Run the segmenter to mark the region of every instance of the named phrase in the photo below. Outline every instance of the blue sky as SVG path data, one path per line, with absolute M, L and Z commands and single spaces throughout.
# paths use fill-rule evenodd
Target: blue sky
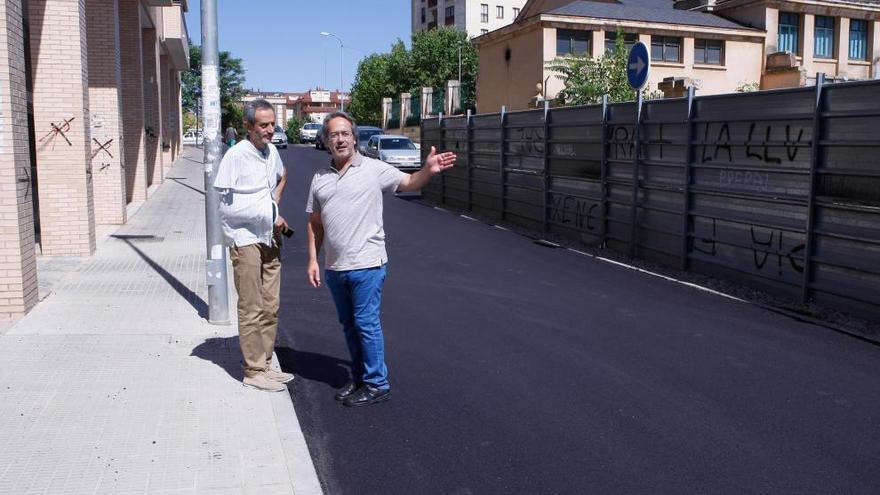
M 358 61 L 370 54 L 388 52 L 392 43 L 400 37 L 409 47 L 411 27 L 409 0 L 331 0 L 327 1 L 283 0 L 218 0 L 218 35 L 220 48 L 243 60 L 246 71 L 246 84 L 249 88 L 267 91 L 299 92 L 319 86 L 334 90 L 340 86 L 340 49 L 337 40 L 318 34 L 324 30 L 340 37 L 345 45 L 345 89 L 349 89 L 356 72 Z M 188 31 L 193 44 L 201 45 L 200 12 L 200 0 L 189 0 L 188 5 L 189 11 L 185 14 Z

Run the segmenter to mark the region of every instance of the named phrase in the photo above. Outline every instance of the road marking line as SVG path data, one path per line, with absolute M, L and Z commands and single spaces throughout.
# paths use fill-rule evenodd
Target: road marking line
M 447 210 L 440 207 L 435 206 L 434 209 L 442 212 L 447 212 Z
M 460 217 L 466 219 L 473 221 L 478 221 L 477 219 L 461 214 Z
M 501 230 L 508 231 L 508 229 L 502 226 L 498 225 L 493 225 L 493 227 L 494 227 Z
M 612 264 L 630 269 L 638 272 L 643 273 L 686 286 L 699 290 L 723 297 L 740 302 L 748 303 L 749 301 L 693 283 L 681 280 L 654 272 L 640 268 L 624 263 L 618 261 L 569 248 L 567 248 L 569 251 L 589 257 Z

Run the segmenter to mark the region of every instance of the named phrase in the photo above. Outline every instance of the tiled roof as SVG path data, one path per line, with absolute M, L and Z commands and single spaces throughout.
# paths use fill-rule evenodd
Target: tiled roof
M 713 14 L 675 9 L 672 0 L 619 0 L 615 2 L 577 0 L 546 13 L 550 14 L 620 20 L 626 20 L 637 21 L 731 29 L 748 30 L 752 29 Z M 880 0 L 861 0 L 865 1 L 880 1 Z

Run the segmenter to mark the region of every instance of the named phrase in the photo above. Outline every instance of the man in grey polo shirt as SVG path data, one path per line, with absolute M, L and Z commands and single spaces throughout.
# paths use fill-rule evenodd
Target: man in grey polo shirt
M 389 399 L 390 389 L 384 357 L 384 340 L 380 320 L 381 295 L 387 258 L 383 225 L 383 193 L 395 191 L 405 192 L 418 191 L 435 175 L 453 166 L 457 155 L 450 152 L 438 154 L 432 148 L 422 168 L 416 173 L 409 175 L 383 162 L 360 155 L 357 151 L 358 132 L 355 121 L 345 112 L 335 112 L 325 117 L 321 133 L 332 155 L 331 165 L 318 171 L 313 178 L 307 202 L 308 224 L 308 279 L 312 286 L 319 287 L 321 283 L 318 253 L 325 246 L 325 279 L 333 297 L 344 332 L 352 363 L 352 380 L 334 396 L 348 406 L 364 406 Z

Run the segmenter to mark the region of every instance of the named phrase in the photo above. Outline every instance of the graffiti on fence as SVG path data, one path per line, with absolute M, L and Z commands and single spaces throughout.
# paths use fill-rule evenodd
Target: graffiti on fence
M 544 132 L 542 128 L 512 128 L 510 133 L 511 143 L 511 153 L 535 153 L 540 154 L 544 152 Z
M 717 247 L 715 239 L 717 232 L 716 218 L 711 218 L 711 235 L 708 234 L 704 235 L 697 235 L 697 231 L 699 228 L 700 223 L 695 224 L 695 230 L 693 246 L 694 250 L 707 255 L 714 256 L 717 254 Z
M 799 274 L 803 272 L 803 260 L 796 255 L 805 249 L 805 244 L 790 235 L 786 237 L 786 232 L 780 229 L 762 227 L 749 224 L 749 237 L 747 245 L 752 254 L 754 268 L 760 272 L 774 272 L 778 277 L 782 277 L 787 267 Z M 707 218 L 708 222 L 695 222 L 692 246 L 693 250 L 710 256 L 716 256 L 718 252 L 718 243 L 724 241 L 719 241 L 717 235 L 717 218 Z
M 597 228 L 595 224 L 600 218 L 593 213 L 600 205 L 593 201 L 566 195 L 555 195 L 553 198 L 553 203 L 551 207 L 550 216 L 552 222 L 563 225 L 568 225 L 580 230 L 594 231 Z
M 796 244 L 790 247 L 786 246 L 784 239 L 784 231 L 776 229 L 768 229 L 752 226 L 750 226 L 750 231 L 752 246 L 754 265 L 758 270 L 763 270 L 768 260 L 771 256 L 775 257 L 777 261 L 776 266 L 779 276 L 783 276 L 784 258 L 796 273 L 803 273 L 803 265 L 795 258 L 795 254 L 805 249 L 805 243 Z M 775 248 L 774 246 L 774 237 L 777 240 Z
M 607 137 L 609 144 L 609 158 L 615 160 L 623 159 L 624 160 L 632 159 L 634 151 L 634 133 L 631 127 L 623 126 L 612 126 L 608 128 Z M 657 130 L 657 135 L 643 140 L 640 147 L 642 157 L 664 159 L 664 146 L 674 144 L 671 140 L 664 138 L 664 124 L 656 124 L 652 126 Z M 649 156 L 648 150 L 652 148 L 656 150 L 656 156 Z
M 723 186 L 729 186 L 738 185 L 747 186 L 762 191 L 767 190 L 770 176 L 769 173 L 752 171 L 730 170 L 719 170 L 719 184 Z
M 631 137 L 630 128 L 625 126 L 608 126 L 607 139 L 609 141 L 608 154 L 609 159 L 616 160 L 625 160 L 632 159 L 634 150 L 634 143 Z
M 574 157 L 578 155 L 575 151 L 574 145 L 569 143 L 555 143 L 550 145 L 550 151 L 551 155 L 557 156 L 568 157 Z
M 742 155 L 747 161 L 756 160 L 766 164 L 781 164 L 786 157 L 789 163 L 796 160 L 803 139 L 805 128 L 796 128 L 789 124 L 784 125 L 784 139 L 777 139 L 785 149 L 785 155 L 778 154 L 780 150 L 772 150 L 781 147 L 772 140 L 774 133 L 774 124 L 763 124 L 763 133 L 757 122 L 747 122 L 732 124 L 725 121 L 717 124 L 707 123 L 703 130 L 702 152 L 700 158 L 700 163 L 705 163 L 717 161 L 733 162 L 742 149 Z M 733 135 L 746 135 L 745 146 L 738 146 L 736 142 L 731 139 L 731 129 L 733 125 Z M 742 132 L 738 132 L 744 130 L 747 125 L 749 130 Z
M 658 136 L 654 138 L 649 138 L 646 142 L 646 144 L 653 147 L 657 149 L 658 153 L 658 158 L 662 160 L 664 156 L 664 145 L 669 145 L 673 144 L 671 140 L 664 139 L 664 124 L 660 124 L 655 126 L 658 130 Z

